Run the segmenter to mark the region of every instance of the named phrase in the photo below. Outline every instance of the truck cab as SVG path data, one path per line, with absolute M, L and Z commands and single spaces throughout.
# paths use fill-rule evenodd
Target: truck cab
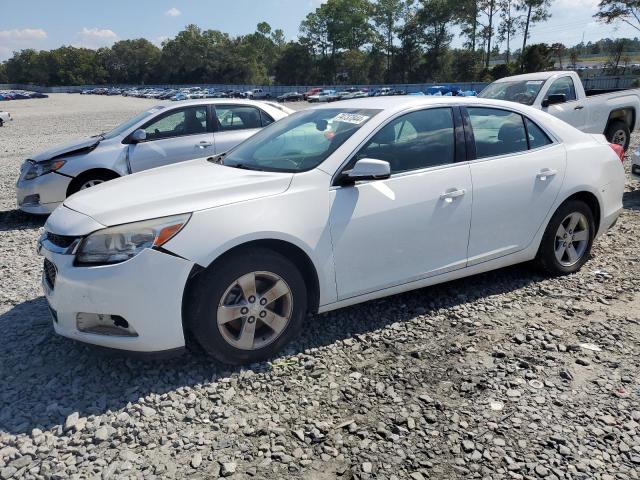
M 629 144 L 631 132 L 636 128 L 636 114 L 640 109 L 640 90 L 626 90 L 622 89 L 610 90 L 585 90 L 580 77 L 574 71 L 553 71 L 526 74 L 502 78 L 490 84 L 480 93 L 479 97 L 497 99 L 518 102 L 544 111 L 587 133 L 604 134 L 610 142 L 622 145 L 626 151 Z

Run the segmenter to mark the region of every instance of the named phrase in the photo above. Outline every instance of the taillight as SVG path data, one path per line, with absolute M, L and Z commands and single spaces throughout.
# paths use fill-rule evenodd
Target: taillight
M 619 158 L 622 163 L 624 160 L 624 153 L 625 155 L 624 149 L 621 145 L 609 143 L 609 145 Z

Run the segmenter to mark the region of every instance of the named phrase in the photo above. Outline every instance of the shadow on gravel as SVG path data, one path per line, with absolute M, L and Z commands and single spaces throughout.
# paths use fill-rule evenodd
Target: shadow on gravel
M 109 410 L 115 411 L 152 393 L 162 394 L 186 386 L 221 381 L 243 368 L 222 365 L 200 353 L 189 352 L 177 358 L 151 361 L 103 354 L 98 350 L 55 335 L 44 298 L 40 297 L 15 306 L 0 316 L 1 341 L 0 350 L 0 424 L 0 431 L 15 433 L 30 432 L 32 428 L 49 429 L 63 424 L 66 416 L 76 411 L 82 416 L 99 415 Z M 513 291 L 543 279 L 526 266 L 517 266 L 398 295 L 311 317 L 303 335 L 289 346 L 282 355 L 290 355 L 329 345 L 346 338 L 378 330 L 396 322 L 408 321 L 418 315 L 432 313 L 481 298 Z M 269 361 L 247 367 L 256 372 L 270 373 L 271 367 Z
M 0 231 L 9 231 L 25 229 L 36 229 L 42 227 L 46 220 L 47 216 L 38 216 L 25 213 L 17 209 L 6 211 L 0 211 Z
M 640 211 L 640 189 L 635 189 L 635 190 L 623 193 L 623 207 L 628 210 L 633 210 Z

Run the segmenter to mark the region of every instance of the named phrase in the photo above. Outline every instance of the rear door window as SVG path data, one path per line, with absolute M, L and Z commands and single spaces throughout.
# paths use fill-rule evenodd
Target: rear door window
M 476 158 L 484 158 L 526 151 L 528 147 L 526 132 L 522 116 L 514 112 L 492 108 L 467 107 L 475 140 Z
M 261 112 L 255 107 L 240 105 L 216 105 L 215 109 L 220 131 L 230 131 L 261 128 L 263 121 L 261 117 Z

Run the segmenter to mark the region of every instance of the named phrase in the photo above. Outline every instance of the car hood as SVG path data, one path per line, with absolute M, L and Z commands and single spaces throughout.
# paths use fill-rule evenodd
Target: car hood
M 37 162 L 49 160 L 63 156 L 85 153 L 95 148 L 100 142 L 103 139 L 99 136 L 87 138 L 73 141 L 65 144 L 59 145 L 30 157 L 30 159 Z
M 294 174 L 288 173 L 254 171 L 228 167 L 212 163 L 203 158 L 149 170 L 110 181 L 72 195 L 63 203 L 66 207 L 89 216 L 98 222 L 108 226 L 206 209 L 278 194 L 286 191 Z

